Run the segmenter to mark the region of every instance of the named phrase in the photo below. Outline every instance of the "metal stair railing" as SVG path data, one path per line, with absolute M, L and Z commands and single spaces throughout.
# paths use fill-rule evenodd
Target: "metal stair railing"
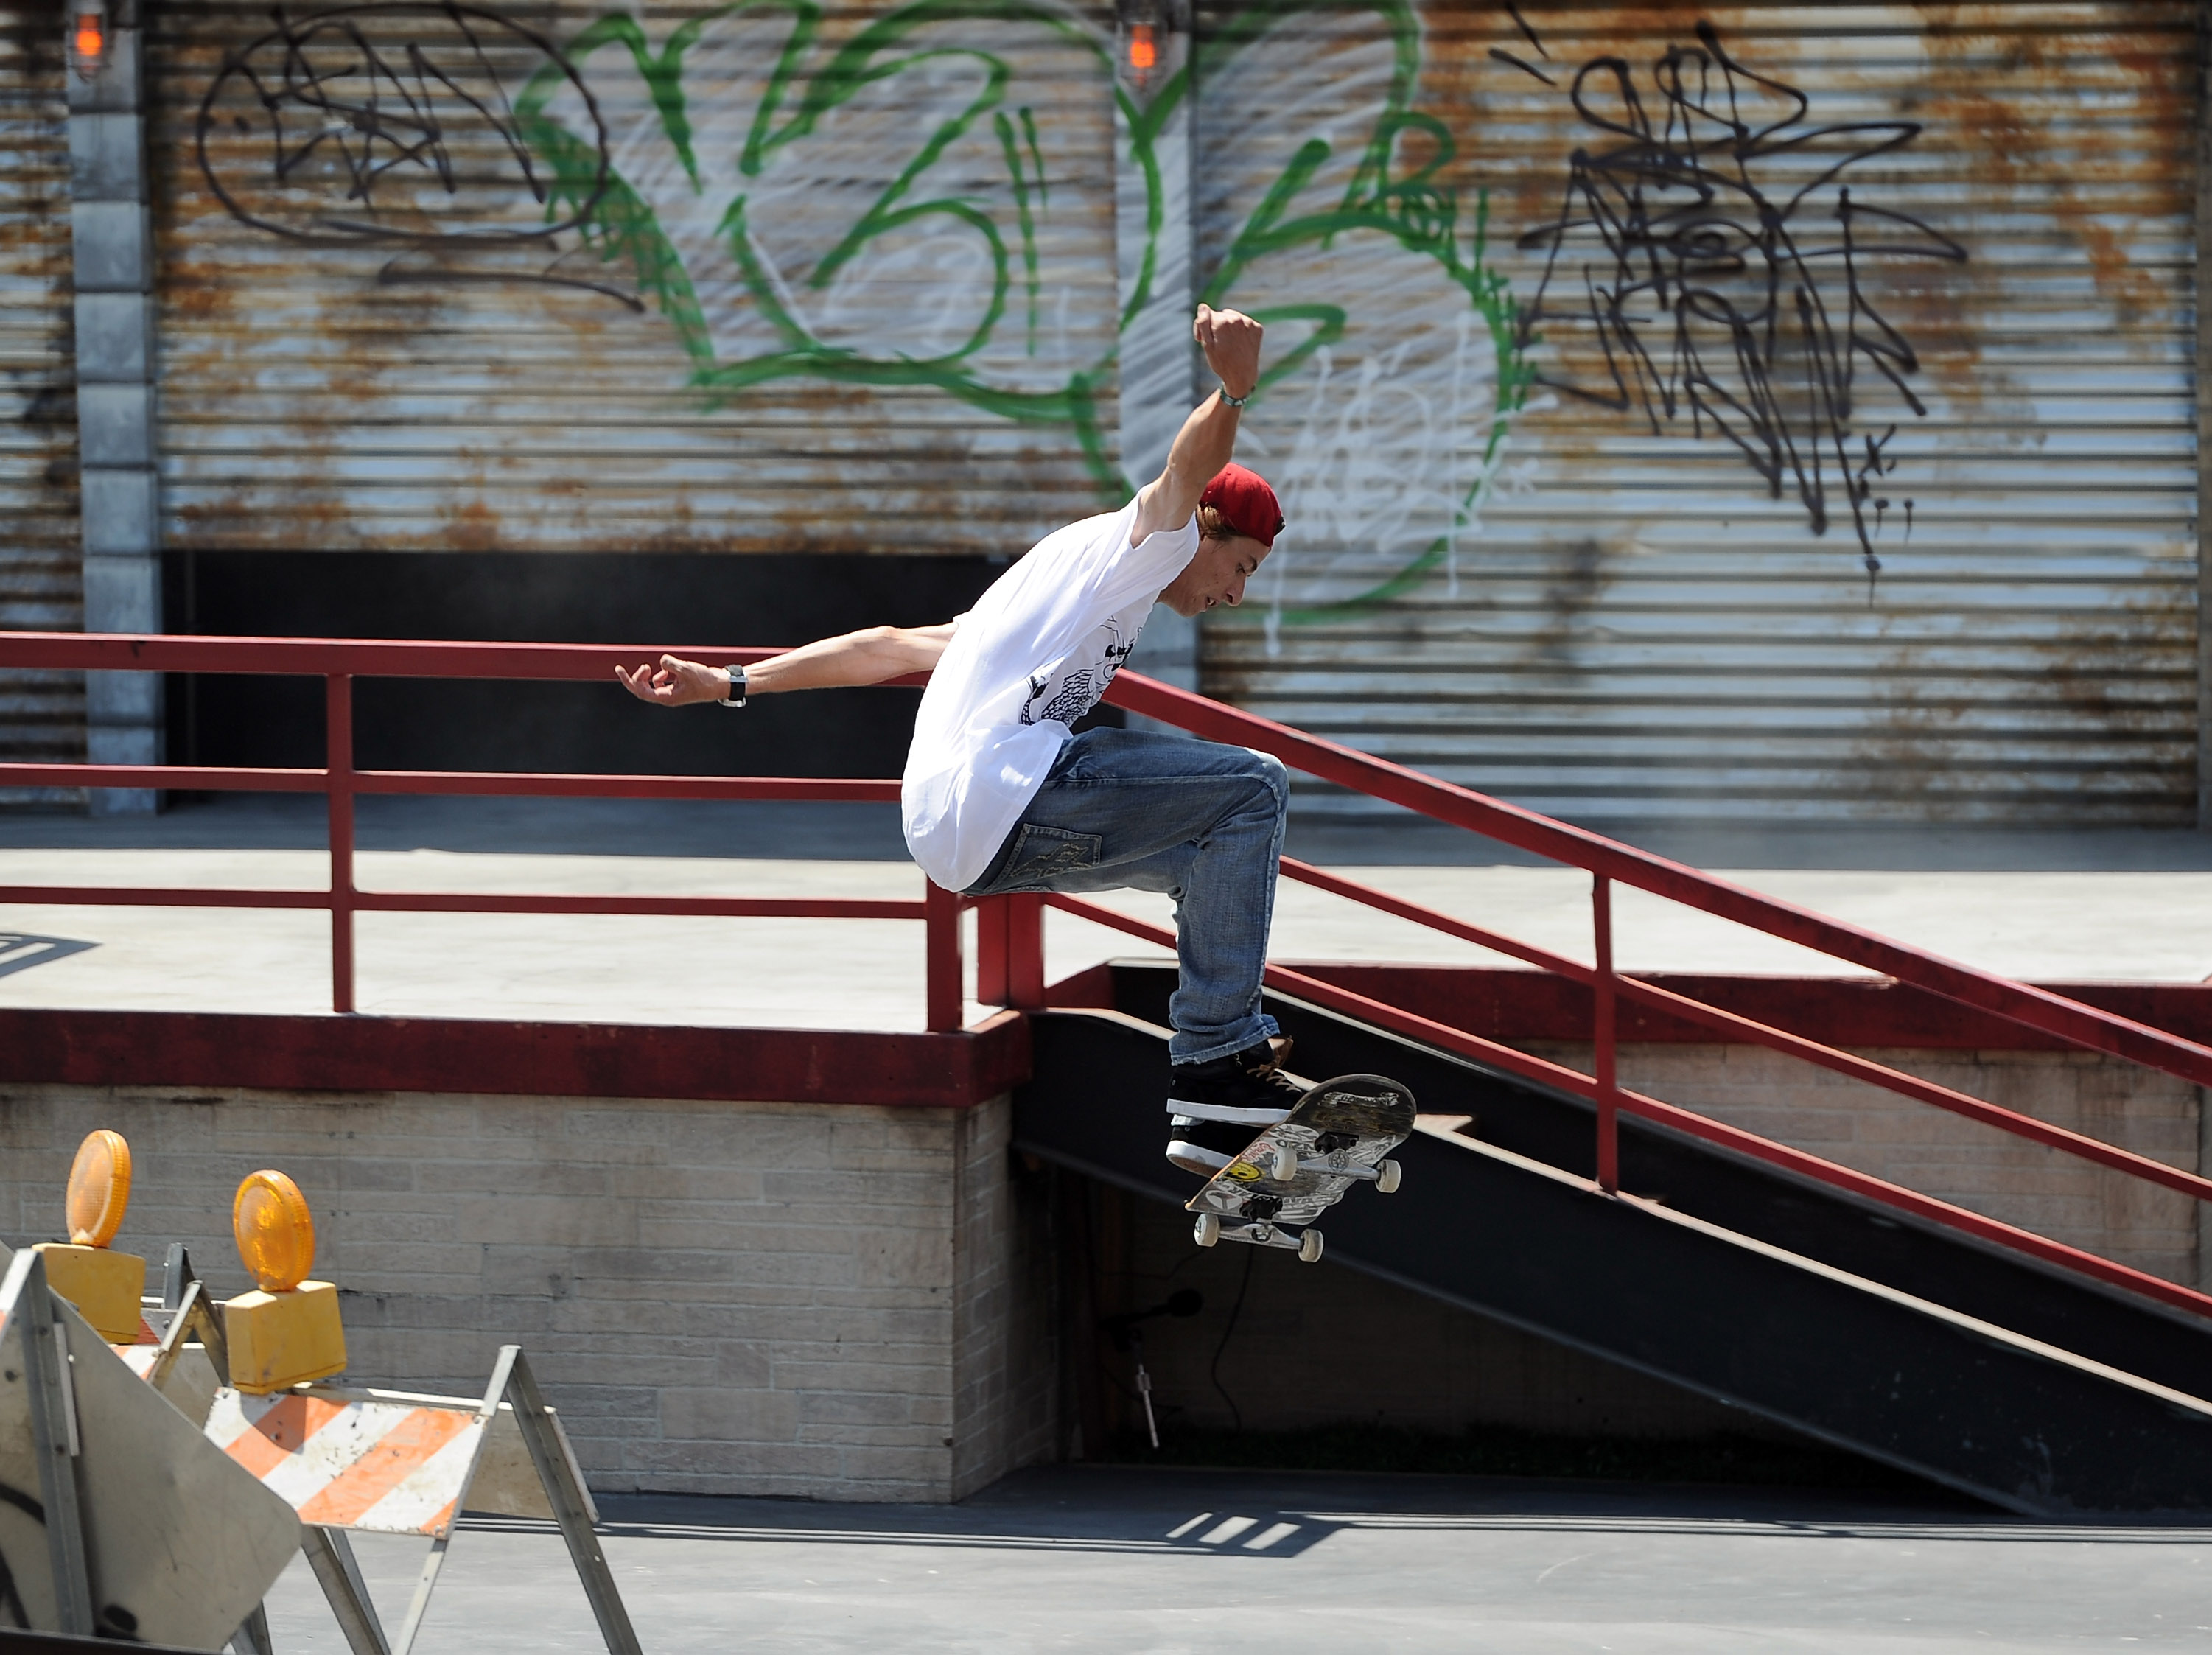
M 1592 873 L 1593 964 L 1588 965 L 1285 857 L 1284 876 L 1554 972 L 1591 989 L 1594 1003 L 1593 1073 L 1584 1074 L 1281 966 L 1268 966 L 1269 985 L 1332 1011 L 1591 1100 L 1596 1109 L 1596 1188 L 1619 1192 L 1618 1114 L 1626 1111 L 1915 1215 L 2197 1314 L 2212 1317 L 2212 1296 L 1622 1087 L 1617 1079 L 1616 1007 L 1623 997 L 1706 1025 L 1731 1041 L 1759 1044 L 2201 1201 L 2212 1200 L 2212 1180 L 1618 971 L 1613 963 L 1611 887 L 1616 881 L 1830 955 L 2090 1050 L 2127 1059 L 2201 1086 L 2212 1084 L 2212 1048 L 2042 989 L 1953 961 L 1476 792 L 1127 671 L 1116 677 L 1107 698 L 1120 707 L 1208 738 L 1263 751 L 1307 774 Z M 1173 933 L 1078 897 L 997 898 L 1004 910 L 983 922 L 984 998 L 1017 1006 L 1043 1004 L 1041 910 L 1045 904 L 1172 949 Z

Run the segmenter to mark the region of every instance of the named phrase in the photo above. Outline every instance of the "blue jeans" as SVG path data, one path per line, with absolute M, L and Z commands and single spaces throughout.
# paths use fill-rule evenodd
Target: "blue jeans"
M 1176 899 L 1180 983 L 1170 1001 L 1171 1062 L 1201 1062 L 1243 1050 L 1278 1033 L 1276 1021 L 1261 1011 L 1261 983 L 1288 800 L 1287 772 L 1275 758 L 1250 750 L 1192 739 L 1097 727 L 1076 736 L 1064 748 L 1043 786 L 969 895 L 1130 888 L 1165 892 Z

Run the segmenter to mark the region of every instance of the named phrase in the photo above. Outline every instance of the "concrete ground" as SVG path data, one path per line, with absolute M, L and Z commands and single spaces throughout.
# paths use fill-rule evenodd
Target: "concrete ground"
M 2212 836 L 2173 832 L 2009 833 L 1978 829 L 1734 831 L 1662 825 L 1621 836 L 1782 897 L 2015 977 L 2201 981 L 2212 972 Z M 359 918 L 359 1003 L 364 1011 L 398 1014 L 894 1029 L 922 1026 L 922 928 L 909 922 L 366 914 Z M 376 799 L 362 800 L 358 880 L 364 888 L 918 897 L 890 806 Z M 8 904 L 0 907 L 0 1005 L 315 1012 L 328 1010 L 328 922 L 316 912 Z M 233 797 L 137 819 L 0 813 L 0 885 L 235 885 L 314 889 L 327 883 L 322 806 L 317 799 Z M 1589 877 L 1431 823 L 1322 820 L 1295 822 L 1291 851 L 1392 891 L 1573 957 L 1589 957 Z M 1841 973 L 1850 967 L 1632 891 L 1617 897 L 1618 958 L 1627 969 Z M 1273 950 L 1279 958 L 1502 962 L 1481 950 L 1287 882 L 1279 898 Z M 1115 933 L 1058 914 L 1048 921 L 1052 976 L 1146 948 Z M 1101 900 L 1166 924 L 1165 899 L 1127 892 Z
M 685 1497 L 608 1499 L 605 1549 L 644 1647 L 653 1655 L 733 1652 L 1197 1652 L 1227 1648 L 1554 1655 L 1602 1650 L 1652 1655 L 1922 1655 L 2204 1646 L 2212 1629 L 2212 1531 L 2027 1523 L 1969 1505 L 1795 1491 L 1409 1476 L 1235 1473 L 1066 1467 L 1021 1472 L 957 1507 L 857 1506 Z M 457 1534 L 416 1648 L 424 1655 L 594 1650 L 601 1646 L 561 1542 L 550 1526 L 485 1518 Z M 296 1562 L 269 1598 L 274 1643 L 289 1655 L 344 1650 L 305 1562 Z M 357 1536 L 356 1549 L 388 1629 L 402 1619 L 424 1542 Z

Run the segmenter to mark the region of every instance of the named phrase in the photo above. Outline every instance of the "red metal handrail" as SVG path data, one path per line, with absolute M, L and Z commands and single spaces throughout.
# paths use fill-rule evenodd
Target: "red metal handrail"
M 1685 1109 L 1615 1086 L 1617 1108 L 1891 1207 L 2198 1314 L 2212 1316 L 2212 1296 L 1858 1171 Z M 1270 964 L 1265 973 L 1268 985 L 1376 1026 L 1571 1093 L 1601 1101 L 1599 1079 L 1285 967 Z M 1081 897 L 1053 894 L 1041 901 L 1098 924 L 1172 949 L 1176 940 L 1171 931 Z M 1606 1140 L 1600 1138 L 1601 1167 Z
M 1285 857 L 1284 875 L 1540 966 L 1589 986 L 1593 993 L 1593 1074 L 1586 1075 L 1280 967 L 1268 967 L 1268 982 L 1331 1008 L 1591 1098 L 1596 1107 L 1595 1183 L 1608 1193 L 1618 1190 L 1618 1113 L 1624 1109 L 1948 1226 L 2209 1317 L 2211 1297 L 1623 1089 L 1617 1080 L 1617 1000 L 1625 996 L 1705 1024 L 1735 1039 L 1764 1045 L 2200 1200 L 2212 1200 L 2212 1180 L 1622 974 L 1614 967 L 1611 891 L 1619 881 L 1862 966 L 2092 1050 L 2118 1056 L 2199 1085 L 2212 1084 L 2212 1048 L 1884 937 L 1385 760 L 1133 673 L 1122 672 L 1107 692 L 1114 704 L 1206 737 L 1269 752 L 1291 768 L 1592 873 L 1594 965 L 1587 966 Z M 1093 903 L 1054 895 L 1052 906 L 1171 947 L 1173 934 Z
M 2201 1085 L 2212 1085 L 2212 1049 L 2039 989 L 1996 976 L 1717 878 L 1686 866 L 1323 739 L 1125 672 L 1116 678 L 1106 697 L 1116 705 L 1212 739 L 1266 751 L 1307 774 L 1765 933 L 2065 1039 L 2082 1048 L 2123 1056 Z
M 1649 983 L 1612 971 L 1609 947 L 1597 969 L 1425 910 L 1372 888 L 1285 855 L 1280 863 L 1285 876 L 1523 960 L 1593 989 L 1595 1025 L 1609 1025 L 1612 1012 L 1596 996 L 1609 977 L 1611 992 L 1711 1027 L 1748 1044 L 1759 1044 L 1999 1128 L 2198 1197 L 2212 1199 L 2212 1180 L 1971 1096 Z M 1605 881 L 1594 879 L 1594 912 L 1598 935 L 1609 937 L 1609 914 L 1604 912 Z M 1600 1035 L 1595 1041 L 1601 1054 L 1612 1037 Z
M 354 799 L 361 794 L 895 802 L 901 796 L 898 781 L 356 769 L 351 685 L 357 676 L 611 682 L 613 667 L 658 659 L 661 647 L 27 633 L 0 633 L 0 666 L 14 668 L 161 671 L 322 677 L 325 683 L 326 764 L 318 767 L 0 764 L 0 785 L 318 793 L 328 797 L 329 886 L 322 891 L 210 888 L 0 885 L 0 902 L 106 905 L 326 910 L 331 914 L 332 1010 L 349 1013 L 356 1007 L 354 917 L 359 912 L 456 912 L 917 920 L 926 924 L 926 1025 L 934 1032 L 958 1030 L 963 1018 L 958 898 L 927 884 L 917 899 L 702 897 L 626 895 L 366 891 L 356 885 Z M 684 649 L 713 660 L 749 664 L 780 652 L 770 648 Z

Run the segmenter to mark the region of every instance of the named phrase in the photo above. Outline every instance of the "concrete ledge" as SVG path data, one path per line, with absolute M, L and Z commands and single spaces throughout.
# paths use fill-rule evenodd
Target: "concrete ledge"
M 1018 1013 L 1003 1013 L 965 1031 L 927 1033 L 556 1024 L 370 1017 L 295 1017 L 116 1011 L 0 1010 L 0 1083 L 210 1086 L 322 1092 L 410 1092 L 582 1098 L 663 1098 L 967 1108 L 1007 1092 L 1030 1074 L 1029 1028 Z

